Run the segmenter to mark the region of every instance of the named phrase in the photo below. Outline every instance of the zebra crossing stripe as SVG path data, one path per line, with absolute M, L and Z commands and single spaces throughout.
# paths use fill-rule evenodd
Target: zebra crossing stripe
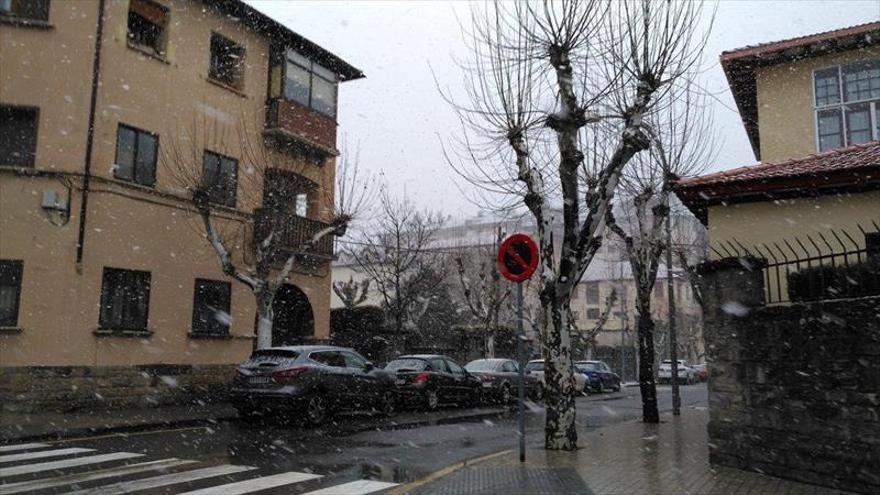
M 0 494 L 9 495 L 32 490 L 40 490 L 80 483 L 156 470 L 164 469 L 197 462 L 196 461 L 171 458 L 161 460 L 132 464 L 96 471 L 66 475 L 36 480 L 0 485 Z
M 211 487 L 184 493 L 179 495 L 240 495 L 297 483 L 313 479 L 321 478 L 322 476 L 314 474 L 295 472 L 284 473 L 251 479 L 233 483 Z
M 219 465 L 205 468 L 124 482 L 71 492 L 67 495 L 114 495 L 123 494 L 198 480 L 257 469 L 249 466 Z
M 59 449 L 46 451 L 31 452 L 6 455 L 0 456 L 0 463 L 6 463 L 18 461 L 56 457 L 88 452 L 93 452 L 95 449 L 79 448 L 67 448 L 63 449 Z
M 386 482 L 370 480 L 359 480 L 342 484 L 304 493 L 300 495 L 363 495 L 374 492 L 397 486 L 397 483 Z
M 10 452 L 24 450 L 31 450 L 50 446 L 49 444 L 37 443 L 25 443 L 27 444 L 10 445 L 0 446 L 0 453 Z
M 75 458 L 56 461 L 22 465 L 5 468 L 0 468 L 0 478 L 4 477 L 48 471 L 104 462 L 128 459 L 143 456 L 143 454 L 121 452 L 119 453 L 114 453 Z

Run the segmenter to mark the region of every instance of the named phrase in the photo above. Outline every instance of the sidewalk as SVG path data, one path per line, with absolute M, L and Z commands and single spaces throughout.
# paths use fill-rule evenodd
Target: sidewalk
M 519 464 L 517 450 L 469 465 L 428 483 L 415 482 L 393 492 L 416 494 L 502 494 L 506 495 L 542 493 L 611 494 L 723 494 L 733 493 L 802 495 L 846 493 L 825 488 L 770 477 L 755 473 L 709 465 L 706 427 L 709 415 L 705 409 L 688 408 L 677 418 L 664 414 L 661 425 L 646 425 L 639 422 L 628 422 L 580 433 L 579 444 L 582 448 L 575 453 L 543 451 L 540 444 L 533 443 L 527 448 L 525 464 Z
M 163 406 L 154 408 L 72 412 L 66 413 L 22 413 L 0 412 L 0 444 L 5 443 L 38 440 L 71 438 L 89 435 L 139 431 L 175 427 L 182 427 L 231 420 L 237 417 L 237 411 L 226 402 L 197 405 Z M 443 409 L 433 412 L 403 411 L 389 417 L 372 416 L 361 414 L 342 414 L 339 425 L 341 429 L 357 431 L 377 429 L 397 429 L 489 419 L 513 413 L 508 409 L 498 407 L 483 407 L 472 409 Z
M 0 412 L 0 442 L 5 442 L 53 438 L 66 438 L 101 433 L 109 433 L 125 431 L 134 431 L 164 427 L 193 425 L 235 418 L 238 412 L 230 405 L 225 403 L 212 403 L 214 404 L 167 406 L 137 409 L 123 409 L 94 411 L 27 413 Z

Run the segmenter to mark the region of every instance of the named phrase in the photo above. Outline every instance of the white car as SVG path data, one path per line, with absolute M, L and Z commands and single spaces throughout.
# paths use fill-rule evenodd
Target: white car
M 686 361 L 678 360 L 678 367 L 677 371 L 678 381 L 681 384 L 693 384 L 699 381 L 697 370 L 688 365 Z M 658 371 L 658 383 L 671 383 L 672 377 L 672 360 L 665 360 L 661 362 Z
M 546 384 L 544 378 L 544 359 L 538 359 L 536 360 L 529 361 L 525 368 L 526 373 L 536 376 L 540 381 L 546 390 Z M 574 392 L 577 394 L 582 394 L 586 386 L 586 378 L 584 374 L 580 372 L 575 368 L 573 368 L 574 384 Z

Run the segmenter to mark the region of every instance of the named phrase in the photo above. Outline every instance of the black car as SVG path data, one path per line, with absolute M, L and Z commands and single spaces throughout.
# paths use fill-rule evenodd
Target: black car
M 574 363 L 577 368 L 592 375 L 598 375 L 599 381 L 599 392 L 609 390 L 616 392 L 621 389 L 621 381 L 619 376 L 611 370 L 609 366 L 604 361 L 578 361 Z
M 481 382 L 454 361 L 446 356 L 421 354 L 401 356 L 390 361 L 385 367 L 386 371 L 394 374 L 399 398 L 403 401 L 418 404 L 429 410 L 435 410 L 442 404 L 454 403 L 462 405 L 473 405 L 479 401 Z
M 481 381 L 483 398 L 505 404 L 518 395 L 519 368 L 515 360 L 500 358 L 480 359 L 472 361 L 465 366 L 466 370 L 477 377 Z M 541 381 L 533 375 L 525 374 L 525 389 L 526 396 L 535 400 L 541 400 L 543 393 Z
M 396 401 L 396 392 L 393 375 L 373 366 L 369 361 L 351 349 L 331 346 L 291 346 L 268 348 L 254 351 L 250 358 L 239 366 L 231 389 L 231 401 L 242 415 L 247 415 L 260 411 L 280 411 L 303 413 L 307 421 L 313 424 L 320 424 L 336 411 L 367 410 L 377 410 L 387 415 L 393 413 Z

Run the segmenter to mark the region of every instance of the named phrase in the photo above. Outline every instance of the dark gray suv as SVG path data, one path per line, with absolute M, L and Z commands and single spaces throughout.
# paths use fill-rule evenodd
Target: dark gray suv
M 396 394 L 393 375 L 375 366 L 352 349 L 330 346 L 290 346 L 268 348 L 254 351 L 250 358 L 238 367 L 231 391 L 231 401 L 242 416 L 264 411 L 280 411 L 301 413 L 310 424 L 321 424 L 334 412 L 357 410 L 374 410 L 389 415 L 393 413 L 396 401 Z

